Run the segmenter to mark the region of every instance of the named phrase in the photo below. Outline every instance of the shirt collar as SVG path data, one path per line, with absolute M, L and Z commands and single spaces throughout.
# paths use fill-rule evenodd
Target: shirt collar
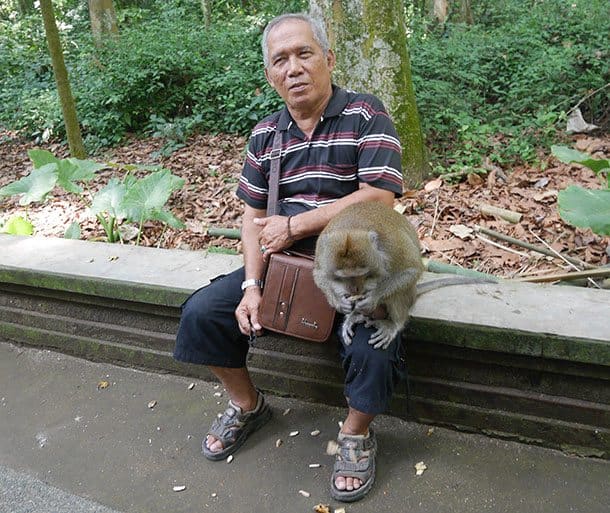
M 332 85 L 333 93 L 329 102 L 322 116 L 323 119 L 331 117 L 338 116 L 344 109 L 348 103 L 348 92 L 338 86 Z M 280 113 L 277 127 L 280 131 L 288 130 L 293 120 L 286 106 Z

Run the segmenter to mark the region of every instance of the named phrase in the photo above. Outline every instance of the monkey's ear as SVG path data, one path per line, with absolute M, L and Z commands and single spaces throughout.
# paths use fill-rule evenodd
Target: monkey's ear
M 371 245 L 377 249 L 379 249 L 379 234 L 375 231 L 369 231 L 368 234 Z

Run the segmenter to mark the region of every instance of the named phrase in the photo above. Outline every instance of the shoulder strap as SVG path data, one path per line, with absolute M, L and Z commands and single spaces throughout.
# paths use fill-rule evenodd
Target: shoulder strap
M 267 209 L 267 216 L 277 215 L 279 211 L 279 206 L 278 202 L 279 196 L 279 186 L 280 164 L 282 140 L 282 133 L 277 127 L 276 130 L 273 141 L 272 151 L 270 157 L 270 168 L 269 187 Z

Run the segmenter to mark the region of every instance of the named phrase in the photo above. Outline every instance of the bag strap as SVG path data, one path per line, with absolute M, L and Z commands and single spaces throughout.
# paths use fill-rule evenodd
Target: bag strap
M 277 215 L 279 212 L 279 206 L 278 202 L 279 198 L 279 186 L 280 166 L 282 139 L 282 133 L 277 127 L 276 130 L 273 141 L 272 151 L 270 157 L 270 167 L 269 188 L 267 208 L 267 216 Z

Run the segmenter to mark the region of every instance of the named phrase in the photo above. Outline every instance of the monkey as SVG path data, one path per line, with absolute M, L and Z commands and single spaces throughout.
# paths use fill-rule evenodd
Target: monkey
M 346 207 L 330 221 L 320 234 L 316 244 L 313 274 L 315 283 L 324 294 L 330 305 L 345 316 L 341 331 L 345 345 L 351 344 L 356 323 L 364 323 L 366 327 L 377 328 L 368 342 L 376 349 L 386 349 L 407 323 L 410 310 L 418 295 L 440 287 L 469 283 L 481 283 L 495 280 L 469 277 L 445 278 L 417 284 L 424 271 L 419 240 L 415 229 L 408 219 L 390 207 L 380 202 L 360 202 Z

